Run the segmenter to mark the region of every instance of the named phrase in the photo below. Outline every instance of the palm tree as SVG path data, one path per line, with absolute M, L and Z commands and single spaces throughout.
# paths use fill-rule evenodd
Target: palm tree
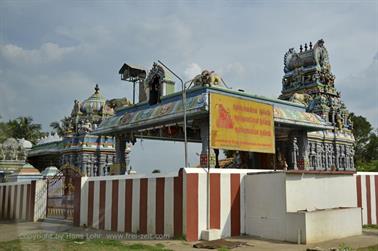
M 33 119 L 30 117 L 19 117 L 14 120 L 11 120 L 7 123 L 10 131 L 10 135 L 9 136 L 16 138 L 25 138 L 25 139 L 30 141 L 34 144 L 37 143 L 38 139 L 45 135 L 45 133 L 41 131 L 42 129 L 41 124 L 35 124 L 33 123 Z

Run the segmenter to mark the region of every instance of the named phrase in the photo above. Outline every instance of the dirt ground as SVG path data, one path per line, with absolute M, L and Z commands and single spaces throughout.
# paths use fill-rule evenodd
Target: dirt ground
M 313 244 L 303 245 L 261 239 L 247 236 L 226 239 L 230 241 L 237 241 L 245 243 L 245 245 L 231 249 L 236 251 L 247 250 L 256 250 L 266 251 L 270 250 L 293 251 L 303 251 L 310 247 L 312 248 L 319 247 L 323 249 L 336 248 L 342 245 L 355 249 L 369 246 L 378 245 L 378 230 L 374 229 L 364 229 L 363 234 L 362 235 Z M 73 227 L 70 222 L 58 220 L 45 220 L 47 221 L 34 223 L 26 222 L 20 223 L 0 222 L 0 241 L 6 241 L 33 236 L 48 236 L 55 233 L 68 234 L 73 238 L 78 235 L 83 235 L 103 238 L 109 235 L 116 234 L 109 231 Z M 209 250 L 207 249 L 203 249 L 193 248 L 193 243 L 180 240 L 141 240 L 120 240 L 125 243 L 137 243 L 153 245 L 159 243 L 163 244 L 166 248 L 174 250 Z

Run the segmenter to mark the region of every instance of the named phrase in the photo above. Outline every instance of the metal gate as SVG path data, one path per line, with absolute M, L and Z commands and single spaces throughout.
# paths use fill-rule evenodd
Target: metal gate
M 60 218 L 62 219 L 73 220 L 74 210 L 74 193 L 75 189 L 73 179 L 81 175 L 75 170 L 77 169 L 67 166 L 61 168 L 59 173 L 52 177 L 47 179 L 47 217 L 54 218 Z

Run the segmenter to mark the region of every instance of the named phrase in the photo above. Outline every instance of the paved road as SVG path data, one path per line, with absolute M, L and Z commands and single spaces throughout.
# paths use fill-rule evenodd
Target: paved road
M 66 221 L 49 219 L 45 221 L 33 223 L 27 222 L 20 223 L 2 222 L 0 220 L 0 241 L 7 241 L 19 238 L 21 236 L 34 236 L 54 234 L 57 233 L 64 234 L 68 233 L 74 237 L 77 235 L 83 235 L 95 237 L 102 237 L 112 235 L 117 235 L 117 233 L 113 233 L 109 231 L 73 227 L 71 223 Z M 300 245 L 283 242 L 271 241 L 248 237 L 242 237 L 227 239 L 231 241 L 236 241 L 245 242 L 247 245 L 232 249 L 236 251 L 249 250 L 256 250 L 266 251 L 270 250 L 293 251 L 302 251 L 309 247 L 320 247 L 326 249 L 336 247 L 343 243 L 349 247 L 356 248 L 378 245 L 378 230 L 364 230 L 363 235 L 329 241 L 310 245 Z M 150 244 L 162 243 L 168 248 L 174 250 L 180 250 L 184 251 L 189 250 L 207 250 L 205 249 L 195 249 L 191 246 L 195 243 L 190 243 L 179 240 L 165 240 L 161 241 L 153 240 L 123 240 L 123 242 L 130 243 L 136 243 L 134 242 Z

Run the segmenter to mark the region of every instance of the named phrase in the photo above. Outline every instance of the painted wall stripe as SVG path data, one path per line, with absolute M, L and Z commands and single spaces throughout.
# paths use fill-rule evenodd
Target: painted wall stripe
M 23 210 L 24 194 L 24 187 L 25 185 L 23 184 L 21 185 L 20 186 L 20 197 L 19 212 L 19 217 L 20 219 L 24 219 L 23 215 L 23 211 L 22 208 Z
M 22 186 L 21 184 L 17 186 L 18 192 L 17 192 L 19 195 L 19 199 L 17 200 L 16 209 L 16 218 L 17 220 L 22 219 L 21 209 L 22 205 L 23 198 L 22 197 Z
M 155 233 L 158 234 L 164 234 L 164 227 L 165 217 L 164 213 L 165 197 L 165 189 L 164 191 L 165 185 L 165 178 L 157 178 L 156 181 L 156 204 L 155 227 L 156 225 Z
M 98 183 L 100 183 L 99 204 L 99 229 L 104 229 L 105 227 L 105 204 L 106 186 L 106 180 L 102 180 Z
M 367 224 L 367 203 L 366 199 L 367 195 L 366 188 L 366 181 L 365 174 L 362 178 L 361 176 L 361 190 L 362 198 L 361 196 L 362 204 L 362 210 L 363 224 Z
M 27 216 L 26 215 L 27 220 L 30 220 L 28 221 L 32 220 L 31 217 L 31 213 L 29 212 L 31 212 L 30 208 L 31 198 L 31 184 L 27 184 L 27 208 L 26 212 Z
M 220 199 L 221 201 L 220 192 L 220 186 L 221 186 L 220 182 L 220 178 L 221 174 L 217 173 L 213 174 L 210 175 L 210 228 L 213 229 L 213 228 L 218 229 L 220 228 Z
M 245 210 L 245 179 L 244 179 L 246 174 L 240 174 L 240 220 L 240 232 L 241 234 L 245 234 L 246 233 L 245 226 L 246 213 Z
M 141 185 L 140 179 L 136 179 L 132 180 L 132 225 L 132 232 L 134 233 L 136 233 L 141 230 L 140 229 L 139 220 L 140 222 L 140 183 Z
M 370 177 L 371 190 L 370 188 L 371 194 L 371 217 L 372 221 L 371 224 L 377 224 L 376 212 L 377 208 L 376 207 L 376 200 L 375 181 L 375 177 L 376 176 L 372 175 Z
M 7 186 L 4 186 L 3 188 L 2 195 L 3 193 L 2 206 L 2 219 L 5 219 L 5 215 L 6 207 L 7 199 L 6 195 L 7 196 L 6 192 L 7 188 Z
M 9 206 L 9 219 L 13 219 L 13 215 L 14 203 L 14 192 L 15 188 L 14 190 L 15 186 L 13 185 L 11 185 L 10 188 Z
M 197 227 L 198 229 L 197 234 L 198 232 L 198 237 L 196 238 L 201 238 L 202 230 L 206 229 L 207 228 L 208 220 L 207 216 L 208 210 L 207 205 L 208 207 L 208 199 L 207 184 L 208 184 L 207 180 L 208 178 L 206 173 L 199 173 L 198 176 L 198 193 L 197 191 L 198 197 L 198 204 L 197 208 L 198 217 L 197 221 L 198 221 Z M 188 193 L 192 192 L 191 191 L 191 187 L 187 192 Z M 187 213 L 192 213 L 188 211 Z
M 113 231 L 117 231 L 118 229 L 118 200 L 119 194 L 118 196 L 119 186 L 119 180 L 113 180 L 112 183 L 112 192 L 111 211 L 111 230 Z
M 133 201 L 135 196 L 133 196 L 133 180 L 129 179 L 125 181 L 125 223 L 124 221 L 125 228 L 125 232 L 131 233 L 132 231 L 132 222 L 133 218 L 132 217 L 134 208 L 133 207 L 134 204 L 131 203 L 135 201 Z
M 113 180 L 106 180 L 105 187 L 105 198 L 104 223 L 104 229 L 107 230 L 111 230 L 112 204 L 112 196 L 113 198 L 112 191 L 112 184 Z
M 231 199 L 230 204 L 231 202 L 231 236 L 236 236 L 240 235 L 240 174 L 231 174 L 231 187 L 230 191 Z
M 186 209 L 188 213 L 186 213 L 186 237 L 187 241 L 196 241 L 198 238 L 198 176 L 197 172 L 192 174 L 187 174 L 186 177 L 186 189 L 185 187 L 186 195 Z
M 93 209 L 93 227 L 95 228 L 99 228 L 99 220 L 100 202 L 100 182 L 98 181 L 94 181 L 94 192 Z
M 371 224 L 371 196 L 370 175 L 366 175 L 365 177 L 366 181 L 366 194 L 367 216 L 367 223 L 370 224 Z
M 125 179 L 121 179 L 120 181 L 119 179 L 118 190 L 118 218 L 117 231 L 122 232 L 126 231 L 125 230 L 125 208 L 126 190 L 125 192 L 126 181 Z
M 230 173 L 223 173 L 221 176 L 221 194 L 223 195 L 221 198 L 221 226 L 220 224 L 221 232 L 221 236 L 223 237 L 230 236 L 231 232 L 231 201 L 230 190 L 231 192 L 231 177 Z
M 147 233 L 155 234 L 156 226 L 156 178 L 149 178 L 148 180 L 147 193 Z
M 88 186 L 88 220 L 87 218 L 88 225 L 89 227 L 93 227 L 94 208 L 94 181 L 89 181 Z
M 11 219 L 11 200 L 12 190 L 12 186 L 9 186 L 8 188 L 7 203 L 7 215 L 6 219 Z
M 357 190 L 357 205 L 358 207 L 362 207 L 362 198 L 361 183 L 361 176 L 359 175 L 356 176 Z
M 74 193 L 74 208 L 73 225 L 75 226 L 79 226 L 80 224 L 80 211 L 81 193 L 81 178 L 79 177 L 73 179 Z
M 27 185 L 23 185 L 23 196 L 22 217 L 23 219 L 27 220 Z
M 83 226 L 83 225 L 88 226 L 88 221 L 89 209 L 88 205 L 89 191 L 89 183 L 91 182 L 87 182 L 86 178 L 81 178 L 81 185 L 82 187 L 80 191 L 81 200 L 80 201 L 80 225 Z
M 378 224 L 378 175 L 376 175 L 374 176 L 375 184 L 375 198 L 376 212 L 375 217 L 376 215 L 376 220 L 375 224 Z
M 20 205 L 18 203 L 19 198 L 18 197 L 20 196 L 18 190 L 20 186 L 19 185 L 15 185 L 14 188 L 14 195 L 13 199 L 14 197 L 13 210 L 13 215 L 12 219 L 18 219 L 18 208 Z
M 148 190 L 148 179 L 146 178 L 142 178 L 140 181 L 140 199 L 139 222 L 140 233 L 142 234 L 146 234 L 147 232 L 147 210 Z
M 174 178 L 170 177 L 169 178 L 165 178 L 164 193 L 164 233 L 169 235 L 170 236 L 174 236 Z
M 174 236 L 178 237 L 182 236 L 183 232 L 183 169 L 180 169 L 178 177 L 174 177 L 174 193 L 173 191 L 174 197 Z
M 34 221 L 35 205 L 36 189 L 36 181 L 34 180 L 32 181 L 31 182 L 31 220 Z

